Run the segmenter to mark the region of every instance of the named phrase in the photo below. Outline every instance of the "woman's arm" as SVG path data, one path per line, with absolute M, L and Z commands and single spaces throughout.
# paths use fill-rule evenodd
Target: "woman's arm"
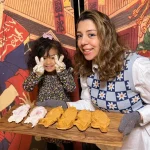
M 41 79 L 41 77 L 40 77 L 35 73 L 33 71 L 25 81 L 23 84 L 23 88 L 27 91 L 29 92 L 33 91 L 34 87 L 38 84 Z
M 63 85 L 64 89 L 68 92 L 73 92 L 76 87 L 74 79 L 72 73 L 70 69 L 68 70 L 64 69 L 66 70 L 61 71 L 63 72 L 58 72 L 57 75 L 59 76 L 60 80 Z
M 145 57 L 141 57 L 143 58 L 139 58 L 134 62 L 132 70 L 133 76 L 133 82 L 135 86 L 135 88 L 139 93 L 140 91 L 140 95 L 143 100 L 147 105 L 137 111 L 140 113 L 140 114 L 142 118 L 143 122 L 143 123 L 140 124 L 143 125 L 144 125 L 148 123 L 149 121 L 150 123 L 150 59 Z
M 92 106 L 91 97 L 89 91 L 89 89 L 87 83 L 87 78 L 84 78 L 80 77 L 81 89 L 82 87 L 81 98 L 83 100 L 79 100 L 75 102 L 67 102 L 67 105 L 70 107 L 75 107 L 79 110 L 83 110 L 84 109 L 92 111 L 96 110 L 95 109 L 93 105 Z

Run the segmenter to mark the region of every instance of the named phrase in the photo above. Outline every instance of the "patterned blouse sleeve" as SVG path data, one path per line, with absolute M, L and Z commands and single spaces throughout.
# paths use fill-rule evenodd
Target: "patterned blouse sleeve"
M 29 92 L 33 91 L 34 87 L 38 84 L 41 79 L 41 77 L 40 77 L 33 72 L 29 75 L 29 76 L 25 81 L 23 84 L 23 88 L 27 91 Z
M 73 92 L 76 87 L 74 79 L 72 73 L 71 68 L 67 69 L 69 70 L 65 70 L 61 72 L 57 73 L 59 77 L 61 82 L 63 85 L 64 89 L 68 92 Z

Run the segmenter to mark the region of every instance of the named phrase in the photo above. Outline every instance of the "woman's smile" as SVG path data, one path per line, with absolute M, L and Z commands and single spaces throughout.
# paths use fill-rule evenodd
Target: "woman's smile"
M 99 42 L 100 44 L 99 39 L 97 35 L 97 30 L 95 24 L 94 25 L 93 21 L 86 19 L 88 20 L 80 21 L 78 25 L 77 36 L 77 43 L 80 50 L 83 54 L 86 60 L 94 60 L 95 58 L 98 54 L 100 50 L 99 44 Z

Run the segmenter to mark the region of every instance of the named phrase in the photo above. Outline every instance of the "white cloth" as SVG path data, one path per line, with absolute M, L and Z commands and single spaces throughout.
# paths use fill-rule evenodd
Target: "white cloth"
M 75 102 L 66 102 L 70 105 L 68 106 L 73 106 L 77 108 L 79 110 L 83 110 L 84 109 L 88 110 L 93 111 L 95 110 L 94 106 L 92 104 L 90 95 L 89 90 L 89 89 L 86 82 L 86 78 L 80 78 L 81 88 L 82 88 L 81 95 L 81 100 L 79 100 Z
M 145 57 L 139 57 L 141 58 L 137 58 L 133 64 L 132 71 L 132 75 L 134 85 L 136 90 L 140 93 L 141 97 L 143 100 L 147 105 L 139 110 L 138 111 L 143 119 L 143 121 L 140 125 L 143 127 L 137 127 L 127 136 L 126 137 L 123 143 L 121 150 L 150 150 L 150 59 Z M 91 100 L 88 86 L 87 85 L 87 79 L 85 78 L 81 78 L 81 89 L 82 87 L 81 98 L 83 100 L 80 100 L 76 102 L 69 102 L 69 106 L 73 106 L 80 110 L 85 109 L 90 110 L 94 110 L 94 108 L 91 102 Z

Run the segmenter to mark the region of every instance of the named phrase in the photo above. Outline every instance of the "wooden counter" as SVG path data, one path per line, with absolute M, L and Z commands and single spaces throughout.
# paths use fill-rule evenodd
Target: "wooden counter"
M 122 114 L 118 113 L 107 113 L 107 114 L 111 121 L 107 133 L 101 133 L 99 129 L 88 128 L 86 131 L 82 132 L 78 130 L 76 126 L 68 130 L 59 130 L 55 128 L 55 124 L 47 128 L 43 127 L 45 126 L 38 125 L 33 128 L 32 128 L 30 124 L 24 124 L 23 121 L 21 123 L 17 124 L 13 122 L 14 123 L 10 123 L 7 121 L 10 115 L 12 115 L 12 110 L 13 110 L 17 107 L 13 107 L 4 117 L 0 119 L 0 130 L 3 131 L 7 131 L 16 133 L 25 134 L 29 135 L 46 137 L 53 138 L 63 139 L 67 140 L 84 142 L 88 143 L 101 144 L 105 145 L 121 147 L 122 143 L 123 136 L 122 134 L 118 132 L 118 128 Z M 50 109 L 49 107 L 48 110 Z

